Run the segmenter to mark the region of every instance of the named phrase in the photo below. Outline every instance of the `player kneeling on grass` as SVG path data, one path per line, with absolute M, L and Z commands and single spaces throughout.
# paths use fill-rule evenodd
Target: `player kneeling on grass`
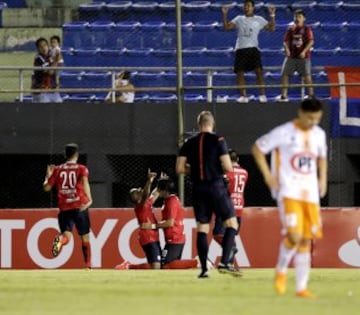
M 65 154 L 66 162 L 58 166 L 48 165 L 45 180 L 43 186 L 44 191 L 49 191 L 55 186 L 57 191 L 59 212 L 58 217 L 58 221 L 61 234 L 55 237 L 52 248 L 52 253 L 54 257 L 58 256 L 63 246 L 68 243 L 72 236 L 72 231 L 74 223 L 82 241 L 82 250 L 86 267 L 91 268 L 91 249 L 89 239 L 90 223 L 88 209 L 92 202 L 91 192 L 88 177 L 88 170 L 86 166 L 77 163 L 79 155 L 77 144 L 72 143 L 65 146 Z

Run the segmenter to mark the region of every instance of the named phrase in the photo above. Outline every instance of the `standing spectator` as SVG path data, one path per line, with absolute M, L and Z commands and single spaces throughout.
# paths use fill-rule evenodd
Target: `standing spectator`
M 115 82 L 115 86 L 117 91 L 115 93 L 115 102 L 122 103 L 133 103 L 135 98 L 135 92 L 134 85 L 130 82 L 131 74 L 129 71 L 124 71 L 119 73 L 118 77 Z M 112 93 L 114 92 L 109 92 L 104 100 L 108 103 L 112 103 Z
M 276 268 L 275 287 L 277 293 L 281 295 L 285 294 L 287 287 L 287 272 L 290 261 L 295 255 L 296 285 L 296 296 L 313 299 L 314 295 L 307 288 L 311 264 L 311 239 L 322 237 L 322 231 L 319 200 L 319 196 L 324 198 L 327 188 L 327 154 L 326 135 L 323 129 L 317 126 L 321 119 L 323 111 L 321 102 L 315 99 L 307 99 L 302 102 L 298 111 L 298 116 L 294 121 L 288 122 L 275 128 L 257 140 L 253 146 L 252 150 L 254 157 L 267 185 L 277 200 L 281 220 L 285 234 L 281 244 Z M 270 152 L 274 152 L 273 170 L 270 170 L 265 155 Z
M 237 234 L 239 233 L 242 220 L 242 216 L 243 208 L 245 203 L 244 196 L 244 192 L 248 177 L 248 173 L 246 169 L 242 168 L 239 164 L 239 158 L 237 153 L 233 150 L 229 150 L 229 153 L 233 168 L 233 172 L 227 172 L 225 179 L 227 181 L 228 189 L 229 194 L 235 209 L 236 217 L 237 215 L 238 227 Z M 216 242 L 220 245 L 222 245 L 225 229 L 222 224 L 221 218 L 216 217 L 215 223 L 213 231 L 213 235 Z M 229 262 L 230 264 L 234 264 L 235 255 L 238 251 L 235 242 L 230 255 Z
M 59 211 L 58 220 L 61 234 L 55 237 L 52 248 L 52 253 L 54 257 L 58 256 L 63 246 L 67 244 L 72 236 L 72 231 L 74 223 L 82 241 L 82 251 L 86 267 L 91 268 L 91 249 L 89 239 L 90 223 L 88 209 L 92 203 L 92 199 L 90 187 L 88 179 L 88 170 L 86 166 L 77 163 L 78 157 L 78 144 L 70 143 L 65 146 L 65 152 L 66 162 L 58 166 L 48 165 L 45 180 L 43 185 L 44 191 L 49 191 L 55 186 L 57 191 Z
M 163 269 L 178 269 L 197 268 L 197 262 L 195 259 L 191 260 L 181 260 L 182 254 L 186 240 L 184 232 L 184 210 L 178 197 L 172 193 L 174 190 L 174 184 L 171 179 L 167 178 L 159 179 L 158 186 L 159 196 L 164 199 L 164 204 L 162 208 L 162 221 L 158 222 L 157 228 L 161 228 L 164 230 L 165 240 L 165 246 L 162 252 L 162 261 Z
M 35 57 L 34 62 L 34 67 L 40 67 L 44 70 L 34 70 L 32 78 L 32 89 L 40 89 L 53 90 L 57 88 L 56 79 L 56 71 L 54 70 L 46 69 L 49 67 L 53 67 L 57 66 L 57 62 L 51 60 L 50 52 L 48 42 L 45 38 L 39 38 L 36 42 L 38 53 Z M 47 103 L 51 102 L 56 103 L 61 103 L 62 101 L 59 93 L 50 91 L 48 92 L 38 92 L 33 93 L 33 103 Z
M 282 86 L 282 94 L 276 97 L 276 101 L 281 102 L 288 102 L 288 92 L 289 76 L 293 75 L 295 71 L 302 76 L 303 81 L 307 84 L 312 84 L 311 71 L 310 50 L 314 43 L 314 38 L 311 26 L 305 24 L 306 17 L 303 10 L 300 9 L 295 11 L 294 16 L 294 24 L 289 27 L 284 38 L 285 57 L 281 72 L 282 76 L 281 80 Z M 309 97 L 314 97 L 314 92 L 313 87 L 309 85 L 308 89 Z
M 259 90 L 260 91 L 259 100 L 260 103 L 266 103 L 267 99 L 264 86 L 265 84 L 262 71 L 262 67 L 261 54 L 258 47 L 258 34 L 263 29 L 270 31 L 275 31 L 275 7 L 269 5 L 268 9 L 270 16 L 270 20 L 269 22 L 262 17 L 254 14 L 255 5 L 253 0 L 245 0 L 243 5 L 244 15 L 239 15 L 237 16 L 229 22 L 227 16 L 229 10 L 229 6 L 223 6 L 222 9 L 224 29 L 227 31 L 236 28 L 238 33 L 235 48 L 236 52 L 234 66 L 234 71 L 237 75 L 238 83 L 241 86 L 240 91 L 241 96 L 236 100 L 240 103 L 248 103 L 249 100 L 247 96 L 245 85 L 245 72 L 252 71 L 254 70 L 256 75 L 257 84 L 261 86 Z
M 193 203 L 195 216 L 197 223 L 197 248 L 202 270 L 198 278 L 208 278 L 207 262 L 208 250 L 208 244 L 207 235 L 210 229 L 210 223 L 213 211 L 221 218 L 226 229 L 225 230 L 223 241 L 223 251 L 221 261 L 218 267 L 219 272 L 231 274 L 235 276 L 241 276 L 238 270 L 229 265 L 229 258 L 238 226 L 233 205 L 227 191 L 223 178 L 224 172 L 230 172 L 233 170 L 228 152 L 228 148 L 224 137 L 216 135 L 213 131 L 214 130 L 215 122 L 213 115 L 208 111 L 202 111 L 198 116 L 197 120 L 200 132 L 199 134 L 187 140 L 180 149 L 176 164 L 176 172 L 179 174 L 190 174 L 193 184 Z

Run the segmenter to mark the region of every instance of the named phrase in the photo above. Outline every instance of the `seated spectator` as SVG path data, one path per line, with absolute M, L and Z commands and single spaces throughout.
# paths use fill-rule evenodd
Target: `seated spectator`
M 124 103 L 132 103 L 134 102 L 135 94 L 134 86 L 130 81 L 131 74 L 127 71 L 123 71 L 119 73 L 118 77 L 115 82 L 115 86 L 116 90 L 115 95 L 115 102 Z M 112 93 L 115 93 L 113 92 L 109 92 L 104 100 L 108 103 L 112 103 Z
M 34 63 L 34 67 L 40 67 L 44 69 L 40 70 L 34 70 L 32 77 L 32 89 L 46 89 L 50 92 L 45 92 L 33 93 L 33 103 L 47 103 L 51 102 L 56 103 L 62 103 L 62 100 L 59 93 L 50 91 L 56 89 L 56 71 L 54 70 L 46 69 L 49 67 L 53 67 L 57 65 L 56 61 L 51 62 L 50 51 L 48 41 L 44 38 L 40 37 L 36 42 L 36 46 L 39 53 L 35 56 Z

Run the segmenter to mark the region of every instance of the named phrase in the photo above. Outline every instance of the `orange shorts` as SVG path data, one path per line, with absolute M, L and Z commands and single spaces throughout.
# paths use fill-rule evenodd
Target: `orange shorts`
M 322 225 L 320 212 L 320 208 L 318 204 L 286 198 L 284 198 L 279 206 L 280 213 L 284 229 L 289 233 L 297 233 L 301 234 L 303 239 L 322 238 Z

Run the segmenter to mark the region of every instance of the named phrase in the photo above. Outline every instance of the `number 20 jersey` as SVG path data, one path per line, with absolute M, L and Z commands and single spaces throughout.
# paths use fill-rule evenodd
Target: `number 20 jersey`
M 55 186 L 57 190 L 58 202 L 59 209 L 62 211 L 65 210 L 77 209 L 89 201 L 84 191 L 82 181 L 82 177 L 88 177 L 88 171 L 87 167 L 81 164 L 70 162 L 66 162 L 66 163 L 56 166 L 54 172 L 48 181 L 51 186 Z
M 286 123 L 275 128 L 257 140 L 256 144 L 261 151 L 265 154 L 272 152 L 272 160 L 271 162 L 273 174 L 277 176 L 279 183 L 279 189 L 277 197 L 273 191 L 273 197 L 279 200 L 285 197 L 293 199 L 315 203 L 319 203 L 318 166 L 318 159 L 327 157 L 326 133 L 319 126 L 315 126 L 308 130 L 303 130 L 298 127 L 296 121 Z

